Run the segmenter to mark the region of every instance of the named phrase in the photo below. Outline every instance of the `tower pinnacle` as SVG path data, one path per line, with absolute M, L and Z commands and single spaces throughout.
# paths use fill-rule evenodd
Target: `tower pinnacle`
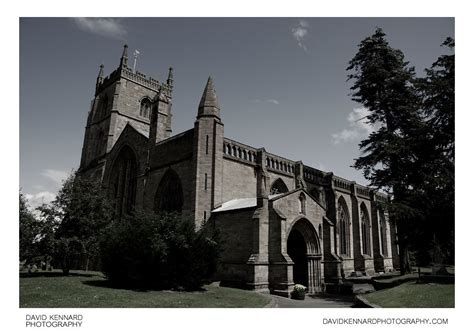
M 103 83 L 104 75 L 103 70 L 104 66 L 102 63 L 100 66 L 99 72 L 97 77 L 96 86 L 98 86 Z
M 171 67 L 170 66 L 167 80 L 167 84 L 170 89 L 174 88 L 173 87 L 173 68 Z
M 127 49 L 128 51 L 128 45 L 126 44 L 125 43 L 122 55 L 120 62 L 120 67 L 125 67 L 127 66 L 128 58 Z
M 214 116 L 220 119 L 220 109 L 215 89 L 214 88 L 213 81 L 211 77 L 209 77 L 201 99 L 198 110 L 198 118 L 204 116 Z

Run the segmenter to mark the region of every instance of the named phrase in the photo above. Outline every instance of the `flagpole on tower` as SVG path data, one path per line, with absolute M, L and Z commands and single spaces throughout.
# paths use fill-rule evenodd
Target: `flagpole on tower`
M 140 53 L 138 50 L 135 50 L 133 54 L 134 58 L 133 72 L 135 73 L 136 71 L 136 66 L 137 58 Z

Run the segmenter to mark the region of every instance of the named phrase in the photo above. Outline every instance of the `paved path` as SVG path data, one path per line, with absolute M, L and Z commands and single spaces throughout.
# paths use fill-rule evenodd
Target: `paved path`
M 335 296 L 331 295 L 323 296 L 306 296 L 305 300 L 294 300 L 292 299 L 274 295 L 270 295 L 272 302 L 266 307 L 281 308 L 349 308 L 354 306 L 353 296 Z

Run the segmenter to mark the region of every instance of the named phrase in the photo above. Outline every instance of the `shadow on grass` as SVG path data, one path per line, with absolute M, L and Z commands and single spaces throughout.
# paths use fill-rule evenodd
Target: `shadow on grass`
M 99 280 L 90 280 L 82 281 L 82 285 L 83 284 L 94 287 L 105 288 L 113 289 L 128 290 L 138 292 L 145 292 L 149 291 L 149 289 L 142 287 L 133 286 L 129 285 L 115 283 L 110 281 L 106 279 L 101 279 Z
M 70 272 L 69 274 L 65 274 L 61 272 L 57 271 L 51 271 L 53 272 L 45 271 L 37 271 L 39 272 L 34 272 L 30 273 L 26 272 L 20 272 L 20 278 L 26 278 L 47 277 L 97 277 L 101 277 L 101 274 L 95 273 L 84 273 Z
M 112 282 L 112 281 L 105 279 L 99 280 L 88 280 L 81 282 L 84 284 L 90 286 L 102 288 L 116 289 L 123 290 L 127 290 L 137 292 L 159 291 L 180 292 L 207 292 L 208 290 L 202 287 L 195 290 L 187 290 L 179 288 L 172 288 L 148 287 L 129 284 Z

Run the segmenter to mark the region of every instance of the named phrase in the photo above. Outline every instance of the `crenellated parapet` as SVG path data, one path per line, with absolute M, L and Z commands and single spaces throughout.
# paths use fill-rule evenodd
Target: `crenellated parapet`
M 96 95 L 100 93 L 104 88 L 108 87 L 111 83 L 115 82 L 121 78 L 124 78 L 128 80 L 152 90 L 156 91 L 158 93 L 162 85 L 159 81 L 151 77 L 147 77 L 146 74 L 137 71 L 133 72 L 131 68 L 125 66 L 118 68 L 114 71 L 108 76 L 103 79 L 96 87 Z
M 169 68 L 168 78 L 166 82 L 160 83 L 160 81 L 139 71 L 133 69 L 128 66 L 127 45 L 125 45 L 119 67 L 112 72 L 109 76 L 105 77 L 103 75 L 103 65 L 100 66 L 100 71 L 97 79 L 95 95 L 99 94 L 106 88 L 113 83 L 123 78 L 149 89 L 158 93 L 164 94 L 167 98 L 171 98 L 173 86 L 173 75 L 172 68 Z

